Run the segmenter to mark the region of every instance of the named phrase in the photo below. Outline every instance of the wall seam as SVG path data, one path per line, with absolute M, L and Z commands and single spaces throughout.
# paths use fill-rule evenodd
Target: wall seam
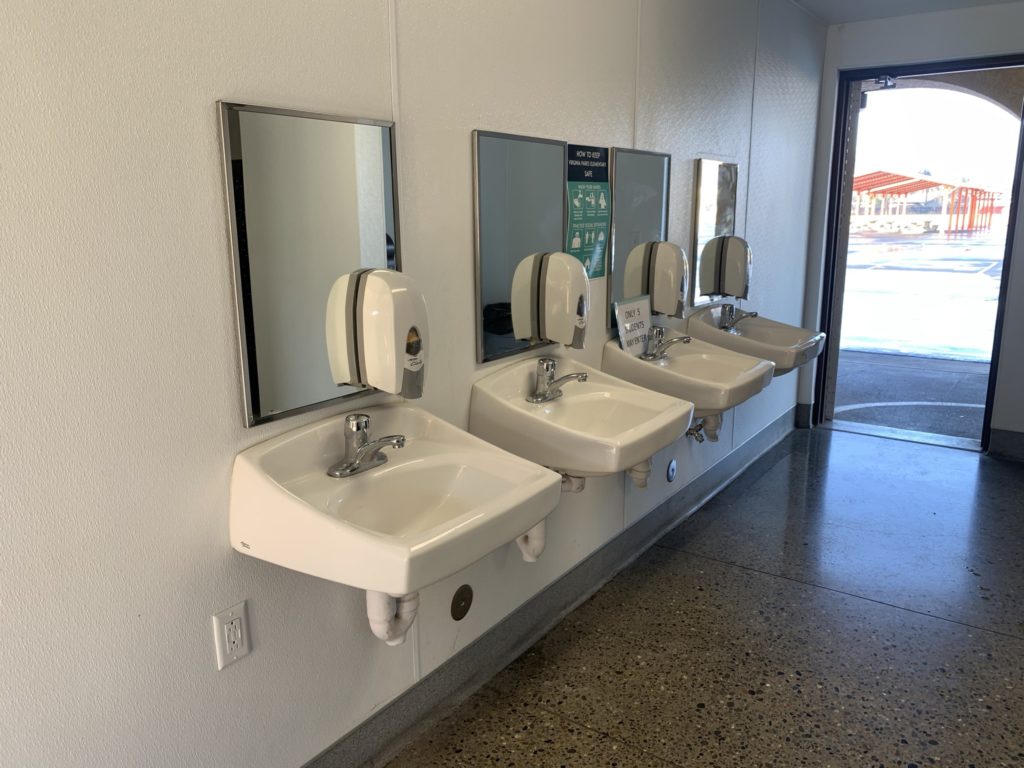
M 389 58 L 391 85 L 392 121 L 396 127 L 395 132 L 397 138 L 401 131 L 398 127 L 400 113 L 399 80 L 397 33 L 397 9 L 396 0 L 386 0 L 386 8 L 389 37 Z M 419 681 L 422 677 L 419 623 L 415 622 L 410 629 L 412 651 L 411 655 L 412 665 L 412 673 L 414 682 Z M 402 187 L 401 181 L 403 164 L 397 156 L 401 152 L 399 143 L 396 139 L 395 146 L 394 170 L 398 188 L 396 193 L 400 198 Z M 404 208 L 399 199 L 399 211 Z
M 641 54 L 641 25 L 643 0 L 637 0 L 636 30 L 635 33 L 635 66 L 633 116 L 632 137 L 632 147 L 637 150 L 638 132 L 638 121 L 640 78 Z
M 829 22 L 827 21 L 820 15 L 811 11 L 796 0 L 788 0 L 789 3 L 809 18 L 815 21 L 825 27 L 829 27 Z
M 397 43 L 397 15 L 396 0 L 386 0 L 387 18 L 389 33 L 389 57 L 391 84 L 392 121 L 397 125 L 399 118 L 398 60 Z M 401 170 L 401 163 L 396 166 Z
M 764 0 L 758 0 L 755 10 L 755 28 L 754 57 L 752 77 L 751 108 L 749 126 L 746 189 L 744 205 L 744 219 L 743 224 L 744 234 L 746 234 L 748 225 L 749 206 L 751 194 L 751 169 L 753 152 L 756 92 L 760 36 L 760 25 L 761 7 Z

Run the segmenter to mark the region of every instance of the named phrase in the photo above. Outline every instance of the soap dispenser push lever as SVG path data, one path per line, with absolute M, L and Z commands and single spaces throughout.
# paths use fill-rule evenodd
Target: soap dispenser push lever
M 537 367 L 535 392 L 526 398 L 529 403 L 545 403 L 553 401 L 562 396 L 561 386 L 569 381 L 587 382 L 588 374 L 584 372 L 567 374 L 559 378 L 555 379 L 556 365 L 556 360 L 552 358 L 539 358 Z
M 350 477 L 386 463 L 388 458 L 381 450 L 386 447 L 398 449 L 405 446 L 406 439 L 404 435 L 392 435 L 369 441 L 369 416 L 365 414 L 353 414 L 346 417 L 344 426 L 345 452 L 344 458 L 329 468 L 327 474 L 332 477 L 339 478 Z
M 667 349 L 678 343 L 691 343 L 692 337 L 688 335 L 675 337 L 665 340 L 665 328 L 660 326 L 652 326 L 647 338 L 647 343 L 646 350 L 640 356 L 641 359 L 649 361 L 659 360 L 665 357 Z

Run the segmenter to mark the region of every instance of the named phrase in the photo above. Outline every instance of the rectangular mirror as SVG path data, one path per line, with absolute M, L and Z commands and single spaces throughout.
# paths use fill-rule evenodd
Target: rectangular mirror
M 329 404 L 360 389 L 333 383 L 326 350 L 325 315 L 327 298 L 334 281 L 343 274 L 363 267 L 398 268 L 398 216 L 395 189 L 393 124 L 221 102 L 221 113 L 229 214 L 231 228 L 246 424 L 250 426 Z
M 614 303 L 631 297 L 624 296 L 623 286 L 626 257 L 636 245 L 647 242 L 668 240 L 668 210 L 671 155 L 630 149 L 613 148 L 611 155 L 612 193 L 612 230 L 611 278 L 609 282 L 609 325 L 614 324 Z
M 701 276 L 700 257 L 704 246 L 712 237 L 735 234 L 738 178 L 738 164 L 700 157 L 696 162 L 694 217 L 693 229 L 694 236 L 691 274 Z M 707 303 L 708 299 L 700 299 L 699 290 L 695 288 L 692 304 Z M 691 282 L 696 286 L 700 279 L 696 279 Z
M 564 239 L 567 146 L 565 142 L 483 131 L 473 131 L 476 244 L 477 332 L 477 362 L 484 362 L 517 353 L 540 343 L 514 339 L 511 315 L 511 286 L 515 268 L 522 259 L 534 253 L 562 251 Z

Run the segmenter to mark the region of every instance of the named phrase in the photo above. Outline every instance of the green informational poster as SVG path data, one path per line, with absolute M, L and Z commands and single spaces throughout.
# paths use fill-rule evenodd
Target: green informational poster
M 568 209 L 565 251 L 583 262 L 589 278 L 605 277 L 606 272 L 606 256 L 610 240 L 611 196 L 609 181 L 609 149 L 569 144 L 568 150 L 567 188 Z

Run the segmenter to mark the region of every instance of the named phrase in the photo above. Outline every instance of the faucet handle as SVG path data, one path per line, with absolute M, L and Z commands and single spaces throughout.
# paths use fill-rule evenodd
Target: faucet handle
M 345 431 L 353 433 L 366 432 L 369 427 L 369 416 L 366 414 L 351 414 L 345 418 Z
M 537 371 L 537 377 L 543 379 L 549 379 L 553 378 L 556 370 L 556 359 L 546 357 L 538 358 Z

